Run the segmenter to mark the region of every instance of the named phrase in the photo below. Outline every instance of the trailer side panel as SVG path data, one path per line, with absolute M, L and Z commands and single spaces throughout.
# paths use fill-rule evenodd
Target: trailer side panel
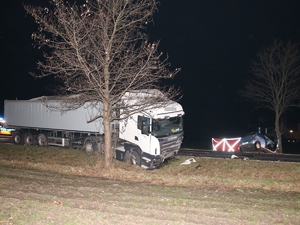
M 78 108 L 73 110 L 59 111 L 60 103 L 57 101 L 47 102 L 47 106 L 43 101 L 38 100 L 34 101 L 26 100 L 6 100 L 4 106 L 4 113 L 7 126 L 12 127 L 36 128 L 38 129 L 61 130 L 75 131 L 86 132 L 90 132 L 103 134 L 104 132 L 102 122 L 102 118 L 90 123 L 86 122 L 99 113 L 98 109 L 102 107 L 102 105 L 98 105 L 98 107 L 93 107 L 92 108 L 90 104 L 86 104 Z

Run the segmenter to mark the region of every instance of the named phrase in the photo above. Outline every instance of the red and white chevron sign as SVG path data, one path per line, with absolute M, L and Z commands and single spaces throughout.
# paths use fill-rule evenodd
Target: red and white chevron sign
M 238 138 L 212 138 L 212 142 L 213 150 L 216 151 L 226 151 L 230 152 L 239 151 L 239 145 L 241 137 L 236 137 Z

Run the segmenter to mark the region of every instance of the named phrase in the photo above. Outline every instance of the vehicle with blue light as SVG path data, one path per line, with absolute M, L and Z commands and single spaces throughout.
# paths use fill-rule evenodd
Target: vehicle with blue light
M 15 130 L 12 128 L 7 128 L 5 123 L 7 122 L 2 118 L 4 117 L 0 117 L 0 136 L 12 136 L 12 132 Z

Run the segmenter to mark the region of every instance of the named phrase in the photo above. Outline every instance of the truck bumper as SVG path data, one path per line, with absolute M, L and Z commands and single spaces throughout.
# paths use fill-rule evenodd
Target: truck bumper
M 161 165 L 162 161 L 161 157 L 159 156 L 155 156 L 144 153 L 143 152 L 141 163 L 141 167 L 146 168 L 144 169 L 152 170 L 157 168 Z

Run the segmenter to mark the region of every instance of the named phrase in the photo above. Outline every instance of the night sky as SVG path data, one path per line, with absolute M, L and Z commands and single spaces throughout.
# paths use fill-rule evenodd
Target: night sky
M 167 53 L 173 69 L 181 68 L 174 81 L 175 85 L 180 87 L 184 96 L 180 101 L 186 113 L 185 118 L 185 134 L 184 145 L 194 145 L 205 148 L 211 146 L 211 137 L 238 137 L 248 132 L 255 130 L 259 127 L 273 127 L 273 113 L 265 110 L 258 110 L 253 104 L 246 101 L 238 95 L 238 90 L 242 88 L 244 80 L 251 77 L 250 68 L 252 61 L 256 59 L 257 52 L 265 45 L 270 45 L 275 37 L 285 41 L 300 42 L 300 0 L 294 0 L 161 0 L 159 11 L 154 18 L 154 26 L 149 28 L 150 40 L 160 40 L 160 50 Z M 10 0 L 3 3 L 0 17 L 1 73 L 1 84 L 0 115 L 3 115 L 3 99 L 26 99 L 43 95 L 49 95 L 49 80 L 36 80 L 27 73 L 30 71 L 35 71 L 36 63 L 42 53 L 32 47 L 31 33 L 36 29 L 32 18 L 26 15 L 22 3 L 46 2 L 46 0 Z M 299 110 L 295 110 L 287 115 L 288 124 L 293 125 L 300 122 L 298 118 Z

